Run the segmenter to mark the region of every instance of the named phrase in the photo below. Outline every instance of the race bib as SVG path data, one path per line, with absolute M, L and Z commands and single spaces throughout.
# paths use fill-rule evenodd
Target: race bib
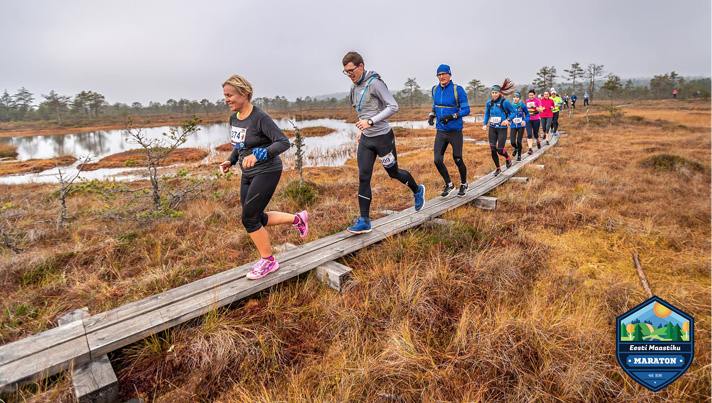
M 244 149 L 245 145 L 245 141 L 246 133 L 247 129 L 233 126 L 231 126 L 231 138 L 230 142 L 233 148 Z
M 501 121 L 501 117 L 491 117 L 490 119 L 490 123 L 493 124 L 499 124 Z
M 535 102 L 527 102 L 527 104 L 526 104 L 528 109 L 532 109 L 535 108 L 536 105 Z
M 378 156 L 384 168 L 389 168 L 395 165 L 396 161 L 395 156 L 394 158 L 393 152 L 389 152 L 388 154 L 382 157 Z
M 514 124 L 520 124 L 522 121 L 522 119 L 520 118 L 514 118 L 513 121 Z

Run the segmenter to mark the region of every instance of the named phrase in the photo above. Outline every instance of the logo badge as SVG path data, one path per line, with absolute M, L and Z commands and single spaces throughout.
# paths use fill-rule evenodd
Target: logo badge
M 670 384 L 683 374 L 689 367 L 692 361 L 694 352 L 694 323 L 693 318 L 660 298 L 654 297 L 618 317 L 616 322 L 617 328 L 617 359 L 624 371 L 636 381 L 652 391 L 658 391 Z

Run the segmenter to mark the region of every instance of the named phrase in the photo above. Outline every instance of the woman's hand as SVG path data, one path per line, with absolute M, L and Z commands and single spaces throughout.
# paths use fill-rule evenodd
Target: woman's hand
M 221 173 L 224 174 L 226 174 L 230 169 L 232 165 L 233 164 L 229 161 L 225 161 L 219 165 Z
M 360 121 L 356 123 L 356 127 L 360 130 L 362 131 L 372 127 L 368 122 L 367 118 L 363 120 L 360 120 Z
M 482 128 L 483 131 L 487 130 L 487 125 L 483 125 Z
M 250 154 L 242 160 L 242 167 L 246 169 L 249 168 L 253 167 L 256 163 L 257 159 L 254 155 Z

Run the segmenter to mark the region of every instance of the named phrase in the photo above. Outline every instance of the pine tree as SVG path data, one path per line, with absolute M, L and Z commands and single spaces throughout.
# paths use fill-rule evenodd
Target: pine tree
M 635 325 L 635 329 L 633 335 L 633 341 L 644 341 L 642 331 L 641 324 L 639 323 Z
M 682 330 L 678 323 L 676 324 L 672 330 L 672 335 L 671 340 L 674 341 L 682 341 Z
M 672 323 L 668 322 L 667 327 L 666 325 L 665 338 L 668 339 L 672 339 L 674 327 L 673 327 Z

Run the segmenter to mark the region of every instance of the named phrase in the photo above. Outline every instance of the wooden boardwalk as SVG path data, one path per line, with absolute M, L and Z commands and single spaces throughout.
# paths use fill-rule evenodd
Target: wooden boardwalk
M 471 202 L 510 179 L 520 170 L 539 157 L 558 142 L 559 138 L 554 136 L 550 145 L 543 146 L 532 155 L 525 155 L 522 162 L 516 163 L 496 178 L 491 173 L 470 183 L 470 189 L 465 197 L 457 197 L 454 192 L 447 198 L 437 197 L 428 201 L 418 213 L 412 207 L 372 221 L 372 231 L 366 234 L 356 235 L 343 231 L 278 254 L 281 269 L 259 280 L 247 280 L 245 275 L 251 268 L 252 262 L 126 305 L 76 321 L 0 347 L 0 393 L 9 393 L 22 384 L 53 375 L 99 358 L 110 352 L 234 302 L 245 298 L 372 244 L 398 233 L 420 225 L 451 210 Z

